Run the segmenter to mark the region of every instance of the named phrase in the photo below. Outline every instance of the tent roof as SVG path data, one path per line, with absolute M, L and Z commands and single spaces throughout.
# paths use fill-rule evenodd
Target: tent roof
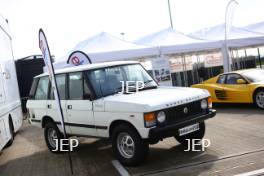
M 253 32 L 259 33 L 263 35 L 264 35 L 264 21 L 262 22 L 261 22 L 253 24 L 248 25 L 244 27 L 246 29 Z
M 135 42 L 135 43 L 144 45 L 155 46 L 161 46 L 176 45 L 180 45 L 185 44 L 202 42 L 201 40 L 195 39 L 188 36 L 169 27 L 160 31 L 154 33 L 146 36 L 136 41 Z
M 222 24 L 211 27 L 202 29 L 198 31 L 192 33 L 189 35 L 195 38 L 207 40 L 212 41 L 220 40 L 224 40 L 225 38 L 225 24 Z M 228 35 L 228 39 L 235 39 L 246 38 L 262 36 L 259 33 L 253 32 L 245 29 L 232 26 L 231 25 Z
M 134 49 L 147 48 L 147 46 L 143 46 L 134 44 L 129 42 L 127 42 L 111 35 L 105 32 L 102 32 L 92 37 L 82 41 L 76 45 L 73 49 L 74 50 L 81 50 L 86 52 L 87 53 L 97 53 L 101 52 L 118 51 L 123 50 Z
M 173 28 L 167 28 L 165 29 L 149 35 L 140 39 L 136 41 L 136 43 L 141 44 L 153 46 L 159 46 L 161 54 L 170 54 L 185 53 L 203 51 L 222 48 L 221 47 L 221 43 L 219 42 L 202 40 L 200 39 L 196 39 L 177 31 L 172 29 Z
M 102 32 L 92 37 L 82 41 L 75 46 L 70 52 L 63 57 L 57 60 L 58 61 L 54 64 L 56 68 L 57 67 L 63 67 L 67 66 L 66 62 L 70 54 L 74 51 L 79 50 L 84 52 L 89 56 L 93 63 L 112 61 L 130 59 L 140 57 L 159 55 L 159 51 L 157 47 L 146 46 L 134 44 L 120 39 L 109 34 L 105 32 Z

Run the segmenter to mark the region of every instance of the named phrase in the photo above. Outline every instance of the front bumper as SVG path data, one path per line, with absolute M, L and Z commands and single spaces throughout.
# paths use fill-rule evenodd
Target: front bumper
M 183 128 L 183 127 L 197 123 L 203 122 L 205 120 L 214 117 L 216 114 L 216 110 L 212 109 L 210 109 L 208 114 L 197 116 L 188 120 L 177 123 L 176 124 L 168 125 L 161 127 L 157 127 L 159 126 L 150 129 L 149 132 L 149 139 L 152 140 L 159 140 L 167 137 L 171 137 L 177 135 L 178 135 L 178 129 Z

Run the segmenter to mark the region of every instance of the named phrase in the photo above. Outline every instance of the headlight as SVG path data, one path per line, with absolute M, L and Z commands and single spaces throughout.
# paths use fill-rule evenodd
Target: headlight
M 164 111 L 160 111 L 157 115 L 157 120 L 159 123 L 163 123 L 166 119 L 166 116 Z
M 208 107 L 208 103 L 206 99 L 203 99 L 201 102 L 201 108 L 203 109 L 207 109 Z

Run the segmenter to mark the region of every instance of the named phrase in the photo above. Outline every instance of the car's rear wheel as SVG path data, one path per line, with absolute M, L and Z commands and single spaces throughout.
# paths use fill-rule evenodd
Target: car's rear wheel
M 59 130 L 56 124 L 52 122 L 48 122 L 45 126 L 44 132 L 45 140 L 47 146 L 50 151 L 54 153 L 59 153 L 61 152 L 60 147 L 61 141 L 59 140 L 63 139 L 63 135 L 62 134 Z
M 188 145 L 188 142 L 192 142 L 191 143 L 195 141 L 195 142 L 199 143 L 203 138 L 205 134 L 205 124 L 206 123 L 202 122 L 200 123 L 199 124 L 199 130 L 197 131 L 195 131 L 191 133 L 181 136 L 178 135 L 174 136 L 177 141 L 183 145 L 186 146 Z
M 123 164 L 127 166 L 134 166 L 139 164 L 142 163 L 148 153 L 149 147 L 148 143 L 142 139 L 135 129 L 128 125 L 123 124 L 116 127 L 113 132 L 112 137 L 112 145 L 113 151 L 117 159 Z
M 260 89 L 262 90 L 258 90 L 254 95 L 254 99 L 255 105 L 259 108 L 264 109 L 264 89 Z

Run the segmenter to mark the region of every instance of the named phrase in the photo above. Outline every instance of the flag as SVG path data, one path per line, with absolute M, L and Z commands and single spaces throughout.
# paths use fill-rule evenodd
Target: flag
M 55 77 L 53 65 L 49 48 L 47 40 L 43 30 L 41 28 L 39 31 L 39 47 L 42 53 L 44 61 L 48 71 L 49 77 L 51 83 L 52 89 L 50 89 L 54 91 L 55 100 L 57 105 L 58 114 L 60 118 L 62 129 L 65 139 L 66 137 L 66 132 L 64 122 L 64 118 L 61 106 L 60 99 L 58 92 L 57 85 Z
M 71 53 L 67 61 L 67 64 L 69 64 L 73 66 L 77 66 L 87 64 L 89 63 L 90 64 L 92 63 L 89 57 L 88 56 L 88 55 L 81 51 L 75 51 Z

